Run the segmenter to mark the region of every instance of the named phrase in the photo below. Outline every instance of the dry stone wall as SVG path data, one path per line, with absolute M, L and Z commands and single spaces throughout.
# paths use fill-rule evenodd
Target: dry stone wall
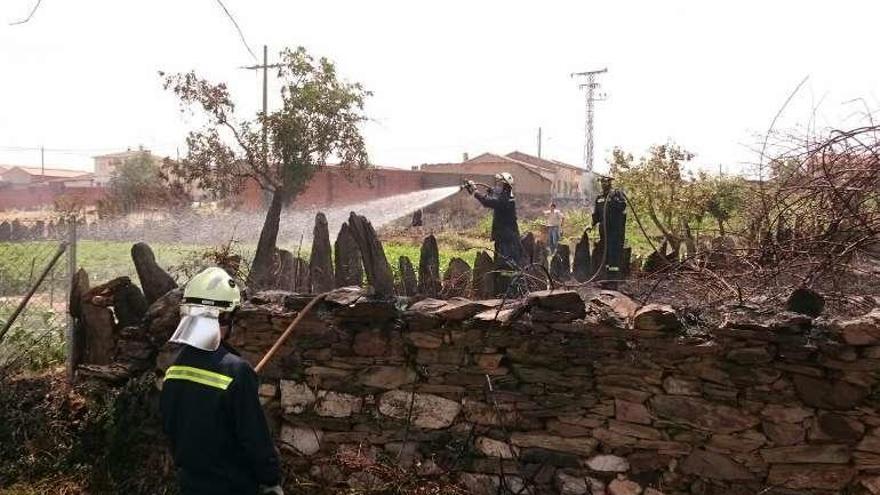
M 683 326 L 671 308 L 657 305 L 643 307 L 615 292 L 539 292 L 520 302 L 425 299 L 414 303 L 372 300 L 358 288 L 335 290 L 317 312 L 304 320 L 295 337 L 264 373 L 261 394 L 285 456 L 292 465 L 332 485 L 357 483 L 323 460 L 345 450 L 400 463 L 428 477 L 451 472 L 471 493 L 645 494 L 880 493 L 880 421 L 876 382 L 880 361 L 880 318 L 867 317 L 847 322 L 823 322 L 795 313 L 765 314 L 743 309 L 729 311 L 726 321 L 705 331 Z M 252 362 L 256 362 L 309 299 L 284 292 L 266 292 L 251 299 L 239 314 L 232 343 Z

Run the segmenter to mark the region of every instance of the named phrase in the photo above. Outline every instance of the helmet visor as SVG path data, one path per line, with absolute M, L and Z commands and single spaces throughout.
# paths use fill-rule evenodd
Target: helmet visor
M 169 342 L 189 345 L 196 348 L 207 351 L 214 351 L 219 347 L 221 339 L 219 320 L 220 308 L 195 305 L 185 305 L 181 305 L 181 320 Z

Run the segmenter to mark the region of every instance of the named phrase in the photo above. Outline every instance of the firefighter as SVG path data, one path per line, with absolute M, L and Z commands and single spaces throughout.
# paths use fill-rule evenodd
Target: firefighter
M 181 345 L 172 365 L 166 370 L 160 400 L 163 428 L 170 439 L 181 491 L 185 495 L 281 494 L 279 461 L 258 396 L 258 378 L 250 365 L 223 342 L 232 330 L 232 315 L 239 305 L 241 296 L 238 284 L 221 268 L 211 267 L 194 276 L 185 287 L 181 309 L 181 321 L 169 342 Z
M 602 193 L 596 198 L 592 215 L 592 227 L 599 226 L 599 250 L 597 254 L 601 257 L 604 250 L 604 265 L 598 268 L 603 271 L 603 278 L 607 280 L 620 280 L 622 276 L 622 268 L 625 239 L 626 209 L 626 200 L 622 192 L 612 188 L 612 178 L 607 176 L 601 176 L 600 181 Z
M 513 193 L 514 179 L 510 173 L 502 172 L 494 176 L 495 182 L 494 187 L 484 193 L 476 191 L 474 182 L 468 181 L 466 185 L 467 190 L 485 207 L 493 210 L 491 237 L 494 243 L 494 259 L 496 268 L 502 272 L 509 272 L 521 266 L 524 260 L 524 255 L 518 228 L 515 198 Z M 504 293 L 508 288 L 510 281 L 510 275 L 501 273 L 496 277 L 495 288 L 496 293 Z

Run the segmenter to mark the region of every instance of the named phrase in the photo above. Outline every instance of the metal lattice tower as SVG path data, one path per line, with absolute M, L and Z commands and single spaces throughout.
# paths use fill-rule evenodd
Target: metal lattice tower
M 582 180 L 582 191 L 590 198 L 593 186 L 592 185 L 594 153 L 594 103 L 598 101 L 602 101 L 606 98 L 605 94 L 597 93 L 600 85 L 596 80 L 598 75 L 607 72 L 607 67 L 599 70 L 582 72 L 570 74 L 573 77 L 585 78 L 585 82 L 581 83 L 578 87 L 585 90 L 585 135 L 583 155 L 585 171 Z

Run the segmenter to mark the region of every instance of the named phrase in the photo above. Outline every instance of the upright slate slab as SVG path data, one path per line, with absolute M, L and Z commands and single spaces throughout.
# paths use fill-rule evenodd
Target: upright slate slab
M 334 247 L 335 254 L 334 258 L 335 274 L 335 283 L 336 287 L 358 286 L 362 283 L 363 277 L 363 268 L 359 249 L 356 242 L 352 236 L 350 228 L 347 222 L 344 222 L 337 236 Z
M 590 241 L 588 233 L 584 231 L 583 235 L 576 245 L 572 270 L 574 279 L 579 282 L 585 282 L 592 276 L 592 266 L 590 252 Z
M 179 286 L 174 280 L 165 270 L 160 267 L 156 261 L 154 253 L 147 243 L 140 242 L 133 245 L 131 251 L 131 255 L 146 299 L 149 304 L 153 303 L 163 295 Z
M 335 284 L 332 260 L 332 249 L 330 244 L 328 223 L 325 214 L 320 212 L 316 214 L 313 235 L 313 239 L 311 253 L 309 261 L 309 281 L 312 292 L 317 293 L 327 292 L 333 289 Z
M 526 263 L 533 263 L 535 260 L 535 253 L 536 241 L 534 236 L 531 232 L 527 232 L 521 239 L 521 243 Z
M 418 284 L 417 277 L 410 259 L 406 256 L 400 256 L 399 261 L 399 270 L 401 281 L 401 289 L 402 295 L 410 297 L 416 295 L 418 291 Z
M 476 254 L 474 267 L 472 273 L 471 292 L 474 299 L 488 299 L 494 296 L 494 283 L 493 285 L 494 276 L 492 272 L 494 268 L 494 264 L 491 256 L 486 251 L 481 251 Z
M 454 297 L 465 297 L 468 291 L 468 286 L 471 280 L 471 268 L 465 260 L 456 257 L 451 259 L 443 276 L 443 282 L 442 295 L 447 298 Z
M 382 246 L 371 223 L 364 217 L 351 212 L 349 219 L 349 224 L 352 236 L 357 244 L 361 255 L 368 282 L 375 290 L 378 296 L 390 296 L 394 294 L 393 276 Z
M 277 258 L 276 279 L 273 285 L 276 289 L 297 292 L 297 286 L 296 263 L 294 255 L 288 250 L 278 249 L 276 253 Z
M 439 267 L 439 251 L 436 239 L 433 235 L 429 235 L 423 241 L 420 252 L 419 267 L 418 294 L 430 297 L 435 297 L 439 296 L 441 289 L 441 281 Z
M 564 244 L 560 244 L 557 249 L 551 261 L 550 272 L 554 280 L 559 281 L 567 281 L 571 279 L 570 256 L 570 249 L 568 245 Z

